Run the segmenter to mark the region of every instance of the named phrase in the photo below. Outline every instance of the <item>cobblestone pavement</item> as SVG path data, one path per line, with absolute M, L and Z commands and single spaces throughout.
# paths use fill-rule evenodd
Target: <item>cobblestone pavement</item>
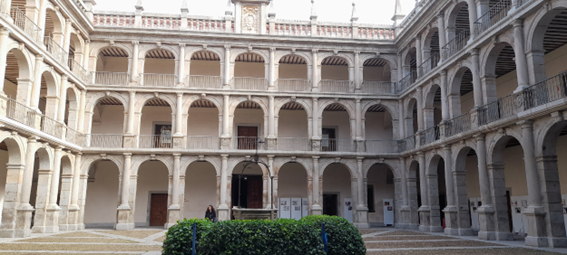
M 138 229 L 131 231 L 119 231 L 96 229 L 90 229 L 85 231 L 75 232 L 68 232 L 57 234 L 33 234 L 30 238 L 7 239 L 0 239 L 0 255 L 12 254 L 16 255 L 29 254 L 88 254 L 92 255 L 113 254 L 133 254 L 156 255 L 160 254 L 163 239 L 166 231 L 159 229 Z M 522 241 L 499 242 L 487 241 L 481 241 L 474 237 L 452 237 L 439 233 L 424 233 L 416 231 L 408 231 L 389 228 L 380 228 L 360 231 L 364 239 L 369 255 L 380 255 L 384 254 L 393 255 L 403 254 L 414 255 L 447 255 L 451 254 L 482 255 L 490 254 L 500 255 L 509 254 L 518 255 L 567 254 L 567 249 L 537 249 L 525 247 Z

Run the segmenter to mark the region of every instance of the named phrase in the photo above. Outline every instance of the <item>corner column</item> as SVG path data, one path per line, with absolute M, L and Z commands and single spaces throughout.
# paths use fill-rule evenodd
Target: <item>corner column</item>
M 518 92 L 528 87 L 529 85 L 529 78 L 528 73 L 527 60 L 524 48 L 523 19 L 518 19 L 513 21 L 514 51 L 515 49 L 515 59 L 517 75 L 518 86 L 514 92 Z
M 228 160 L 229 154 L 221 154 L 221 166 L 220 189 L 220 204 L 218 208 L 218 220 L 230 220 L 230 212 L 228 196 L 231 194 L 231 190 L 228 187 L 228 181 L 229 177 L 228 172 Z
M 230 96 L 227 94 L 224 95 L 223 108 L 222 123 L 223 131 L 221 137 L 221 144 L 220 146 L 221 150 L 225 150 L 230 149 L 231 136 L 229 128 L 230 116 L 229 110 L 230 108 Z
M 478 238 L 484 240 L 496 240 L 496 236 L 494 226 L 494 208 L 490 194 L 491 194 L 491 190 L 487 167 L 486 156 L 486 149 L 485 134 L 480 134 L 475 136 L 477 148 L 476 149 L 478 166 L 479 182 L 481 199 L 482 205 L 476 210 L 479 215 L 479 227 Z
M 322 188 L 320 184 L 320 179 L 321 179 L 319 170 L 319 166 L 318 161 L 320 157 L 318 156 L 314 156 L 312 157 L 313 163 L 313 167 L 312 171 L 313 179 L 313 190 L 312 194 L 313 196 L 312 201 L 313 199 L 313 204 L 311 210 L 311 215 L 322 215 L 322 209 L 321 192 Z
M 407 174 L 408 172 L 406 168 L 406 162 L 404 158 L 400 158 L 400 173 L 401 179 L 400 183 L 401 187 L 402 204 L 399 210 L 401 218 L 399 225 L 401 225 L 401 228 L 410 228 L 411 220 L 411 212 L 409 204 L 408 189 L 408 184 L 407 186 L 408 181 Z
M 132 148 L 136 147 L 136 140 L 134 132 L 135 110 L 135 106 L 136 92 L 134 91 L 130 91 L 129 94 L 128 110 L 127 123 L 127 130 L 125 135 L 124 136 L 124 146 L 128 148 Z
M 61 171 L 62 146 L 57 146 L 59 147 L 55 148 L 53 166 L 53 174 L 51 180 L 51 186 L 49 192 L 49 198 L 48 203 L 46 209 L 46 216 L 45 233 L 55 233 L 59 232 L 59 212 L 61 209 L 57 204 L 57 200 L 58 196 Z
M 37 137 L 30 137 L 28 141 L 26 153 L 26 164 L 23 176 L 20 196 L 19 201 L 19 205 L 17 208 L 16 227 L 15 230 L 14 237 L 29 237 L 31 233 L 32 213 L 35 209 L 31 206 L 30 201 L 31 191 L 33 183 L 33 176 L 35 157 L 35 153 L 37 146 Z
M 117 218 L 116 230 L 131 230 L 135 227 L 134 223 L 134 219 L 130 219 L 131 212 L 131 208 L 129 204 L 130 190 L 131 166 L 132 157 L 132 153 L 124 153 L 124 167 L 122 176 L 121 185 L 120 204 L 118 208 Z
M 181 219 L 181 215 L 180 198 L 180 170 L 181 164 L 180 160 L 181 158 L 181 154 L 176 153 L 172 155 L 174 160 L 173 168 L 172 195 L 172 202 L 168 209 L 168 220 L 165 226 L 166 229 L 176 224 L 177 221 Z
M 368 221 L 368 208 L 365 200 L 366 196 L 365 192 L 366 192 L 364 180 L 364 174 L 363 163 L 364 157 L 356 157 L 358 171 L 357 186 L 358 190 L 356 212 L 356 219 L 355 226 L 360 229 L 365 229 L 370 228 Z
M 176 148 L 183 148 L 183 141 L 184 137 L 183 132 L 183 108 L 183 93 L 177 93 L 176 107 L 175 122 L 175 133 L 172 137 L 173 141 L 173 147 Z

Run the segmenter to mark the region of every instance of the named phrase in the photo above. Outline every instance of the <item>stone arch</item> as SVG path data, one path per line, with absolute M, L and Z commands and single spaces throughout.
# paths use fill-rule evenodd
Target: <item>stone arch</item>
M 334 164 L 340 164 L 342 165 L 348 170 L 351 177 L 352 178 L 358 178 L 358 171 L 356 170 L 356 166 L 353 165 L 355 164 L 350 164 L 341 160 L 337 161 L 336 159 L 328 159 L 321 163 L 320 164 L 320 175 L 318 176 L 323 176 L 326 169 L 329 165 Z
M 319 116 L 322 116 L 323 113 L 328 106 L 335 104 L 341 105 L 347 112 L 349 116 L 349 119 L 354 119 L 356 115 L 355 112 L 353 105 L 352 107 L 352 102 L 344 100 L 337 100 L 339 101 L 333 100 L 327 100 L 323 101 L 320 101 L 319 110 Z
M 563 1 L 550 1 L 548 6 L 542 6 L 537 12 L 534 16 L 532 20 L 527 27 L 526 39 L 526 52 L 545 52 L 543 42 L 546 31 L 548 26 L 555 17 L 559 14 L 567 9 L 567 2 Z
M 234 49 L 231 53 L 230 63 L 234 63 L 239 56 L 243 54 L 253 54 L 257 55 L 263 59 L 261 60 L 265 61 L 263 63 L 267 64 L 268 63 L 270 58 L 268 54 L 265 50 L 258 50 L 238 49 Z
M 512 139 L 516 139 L 520 144 L 522 151 L 524 147 L 521 135 L 514 132 L 510 132 L 509 130 L 506 130 L 506 133 L 500 133 L 493 137 L 487 147 L 487 161 L 490 165 L 490 163 L 498 163 L 503 161 L 502 154 L 508 142 Z
M 42 79 L 45 79 L 47 90 L 47 96 L 52 97 L 59 97 L 60 93 L 60 88 L 58 76 L 60 76 L 52 69 L 45 67 L 42 73 Z
M 173 115 L 176 111 L 176 102 L 174 99 L 170 98 L 170 95 L 166 94 L 143 94 L 138 97 L 138 95 L 136 96 L 135 111 L 141 113 L 143 109 L 146 105 L 149 100 L 155 99 L 159 99 L 163 100 L 168 103 L 170 108 L 171 108 Z
M 224 104 L 217 99 L 219 98 L 213 97 L 203 97 L 196 95 L 194 95 L 187 98 L 182 99 L 184 100 L 182 111 L 185 113 L 188 113 L 194 103 L 198 101 L 205 101 L 209 102 L 215 106 L 219 113 L 219 115 L 222 115 L 222 111 L 223 109 L 222 104 Z
M 128 103 L 129 99 L 118 92 L 113 92 L 107 93 L 102 92 L 94 94 L 90 94 L 88 95 L 92 95 L 87 101 L 85 107 L 86 111 L 94 112 L 94 107 L 96 107 L 101 100 L 107 98 L 111 98 L 120 102 L 124 108 L 125 111 L 128 111 L 128 107 L 129 105 Z
M 223 63 L 225 56 L 224 52 L 222 48 L 193 48 L 195 49 L 187 50 L 186 49 L 185 58 L 187 60 L 191 60 L 194 55 L 195 54 L 201 52 L 207 52 L 215 54 L 220 60 L 221 63 Z
M 150 52 L 158 50 L 166 50 L 173 54 L 175 58 L 174 59 L 175 61 L 179 60 L 179 52 L 177 47 L 169 46 L 171 45 L 165 45 L 165 44 L 160 46 L 154 45 L 147 45 L 150 47 L 140 47 L 139 58 L 147 58 L 147 54 Z
M 417 63 L 413 63 L 412 65 L 412 60 L 415 61 L 417 60 L 416 53 L 417 55 L 417 51 L 416 47 L 411 47 L 406 51 L 404 51 L 402 59 L 403 61 L 402 66 L 411 66 L 415 65 L 415 67 L 417 67 Z
M 310 165 L 304 161 L 299 159 L 295 160 L 288 159 L 284 159 L 282 160 L 278 160 L 274 161 L 274 166 L 273 164 L 274 170 L 274 174 L 275 176 L 279 176 L 279 172 L 282 167 L 286 164 L 291 163 L 297 163 L 301 165 L 304 169 L 308 178 L 311 178 L 312 176 L 312 171 L 309 170 L 312 169 Z
M 70 175 L 73 174 L 73 162 L 74 162 L 69 155 L 63 155 L 61 158 L 61 175 L 66 174 L 66 175 Z M 88 169 L 87 170 L 88 172 Z
M 123 44 L 112 44 L 110 45 L 101 45 L 97 47 L 93 47 L 90 51 L 90 57 L 95 57 L 95 58 L 104 50 L 110 48 L 118 48 L 125 51 L 130 59 L 132 56 L 132 49 L 129 47 Z
M 153 158 L 148 155 L 143 155 L 145 156 L 136 157 L 135 160 L 133 158 L 131 167 L 132 171 L 132 175 L 138 175 L 139 170 L 142 164 L 148 161 L 159 161 L 165 165 L 168 171 L 168 175 L 172 175 L 172 171 L 173 167 L 171 163 L 172 159 L 171 158 L 170 160 L 171 156 L 157 156 Z
M 463 8 L 467 8 L 468 11 L 473 10 L 477 11 L 476 10 L 476 6 L 473 6 L 473 8 L 469 8 L 468 3 L 466 0 L 458 0 L 453 2 L 453 6 L 449 7 L 450 11 L 446 12 L 447 13 L 445 23 L 446 25 L 449 24 L 457 25 L 457 17 L 459 13 Z M 449 35 L 447 39 L 447 42 L 453 39 L 452 37 L 459 33 L 456 30 L 453 35 Z M 470 21 L 468 15 L 467 17 L 467 21 L 468 21 L 466 25 L 467 26 L 467 30 L 470 30 Z
M 53 153 L 52 149 L 47 145 L 42 145 L 44 144 L 37 146 L 36 150 L 33 152 L 38 155 L 39 161 L 39 169 L 50 169 L 53 164 Z
M 7 132 L 2 132 L 0 135 L 0 143 L 5 143 L 7 147 L 8 151 L 8 164 L 25 164 L 25 149 L 27 148 L 24 141 L 23 142 L 20 136 L 14 136 Z
M 397 69 L 397 58 L 393 58 L 393 57 L 387 54 L 361 54 L 360 59 L 359 66 L 363 66 L 363 64 L 367 61 L 371 59 L 380 59 L 386 61 L 389 66 L 391 70 Z
M 218 160 L 214 158 L 208 157 L 201 159 L 198 157 L 192 156 L 190 157 L 182 157 L 182 162 L 180 170 L 181 170 L 180 175 L 186 175 L 187 170 L 191 164 L 195 163 L 196 162 L 206 162 L 211 164 L 214 168 L 217 176 L 221 175 L 220 171 L 221 171 L 220 167 L 219 160 Z
M 90 168 L 96 163 L 100 161 L 110 161 L 114 163 L 117 167 L 119 171 L 119 175 L 122 175 L 123 171 L 123 164 L 122 156 L 120 155 L 106 155 L 108 156 L 104 158 L 100 157 L 83 157 L 83 159 L 87 159 L 81 162 L 81 175 L 88 175 Z
M 557 139 L 560 135 L 562 131 L 567 125 L 567 120 L 558 120 L 551 118 L 544 122 L 536 129 L 534 129 L 534 134 L 535 142 L 534 140 L 535 148 L 535 152 L 536 156 L 552 156 L 556 155 Z
M 33 68 L 31 58 L 29 52 L 24 48 L 20 48 L 21 45 L 15 42 L 11 44 L 10 44 L 7 50 L 5 55 L 2 57 L 6 58 L 8 54 L 12 53 L 15 57 L 18 65 L 18 70 L 19 78 L 23 79 L 24 78 L 32 78 L 31 75 Z
M 228 170 L 229 170 L 231 174 L 238 173 L 240 173 L 240 171 L 236 171 L 236 166 L 241 163 L 245 163 L 249 162 L 245 159 L 239 159 L 235 158 L 231 160 L 230 159 Z M 265 176 L 269 176 L 274 173 L 272 173 L 273 169 L 266 169 L 266 167 L 260 164 L 258 164 L 258 166 L 262 172 L 262 175 Z M 261 159 L 265 162 L 267 162 L 267 160 L 265 159 Z
M 58 38 L 53 38 L 60 41 L 56 41 L 56 43 L 61 44 L 61 39 L 63 39 L 63 26 L 65 23 L 65 18 L 61 14 L 57 7 L 54 6 L 51 2 L 47 2 L 46 7 L 46 11 L 43 23 L 46 26 L 44 32 L 43 36 L 48 36 L 53 37 L 53 34 L 58 34 Z M 47 24 L 48 18 L 51 17 L 52 24 Z M 52 34 L 46 34 L 51 32 Z
M 484 60 L 483 64 L 480 65 L 484 67 L 484 76 L 496 76 L 496 63 L 502 50 L 506 47 L 511 47 L 515 51 L 513 39 L 510 39 L 506 37 L 499 37 L 500 42 L 495 44 L 491 44 L 489 49 L 485 53 Z
M 308 118 L 312 118 L 312 114 L 311 107 L 306 100 L 298 99 L 295 100 L 291 98 L 286 98 L 276 103 L 275 108 L 275 112 L 276 116 L 279 116 L 279 114 L 282 108 L 286 105 L 290 103 L 296 103 L 301 105 L 306 113 Z
M 368 173 L 372 167 L 372 166 L 377 165 L 382 165 L 387 167 L 393 174 L 395 179 L 396 178 L 400 178 L 402 173 L 399 168 L 400 167 L 395 167 L 392 165 L 388 163 L 381 160 L 375 159 L 377 160 L 371 160 L 365 161 L 365 163 L 363 169 L 363 178 L 367 178 L 368 177 Z
M 383 101 L 375 100 L 377 101 L 368 101 L 364 103 L 366 103 L 362 108 L 362 112 L 363 114 L 367 112 L 371 107 L 378 105 L 382 107 L 391 115 L 393 120 L 398 118 L 398 112 L 396 108 L 392 105 L 387 102 Z
M 413 135 L 418 128 L 417 113 L 414 113 L 414 107 L 418 112 L 419 110 L 418 102 L 416 98 L 412 96 L 412 97 L 407 98 L 405 103 L 406 107 L 405 106 L 404 121 L 404 125 L 407 137 Z
M 249 102 L 253 102 L 255 103 L 262 109 L 264 116 L 268 116 L 268 108 L 265 102 L 265 101 L 260 98 L 256 97 L 249 98 L 245 97 L 240 97 L 231 102 L 229 109 L 229 112 L 230 116 L 234 116 L 236 110 L 238 106 L 242 103 Z

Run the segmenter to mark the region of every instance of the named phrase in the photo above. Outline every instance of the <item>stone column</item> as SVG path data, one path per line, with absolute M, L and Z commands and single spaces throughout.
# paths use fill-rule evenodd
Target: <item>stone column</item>
M 354 54 L 354 78 L 355 92 L 357 93 L 361 93 L 362 91 L 363 74 L 363 70 L 361 70 L 360 61 L 360 51 L 355 51 Z
M 420 179 L 420 186 L 421 204 L 422 204 L 418 210 L 419 215 L 420 219 L 420 224 L 419 229 L 420 231 L 429 232 L 430 230 L 430 211 L 428 194 L 426 173 L 425 162 L 425 156 L 422 152 L 418 152 L 419 171 Z
M 84 50 L 85 54 L 83 58 L 83 68 L 88 71 L 89 71 L 89 65 L 90 45 L 91 41 L 88 39 L 86 39 L 85 42 Z
M 231 190 L 227 187 L 229 186 L 228 181 L 229 174 L 228 171 L 228 160 L 229 154 L 221 154 L 221 166 L 220 189 L 220 204 L 218 208 L 218 214 L 219 212 L 218 219 L 221 220 L 230 220 L 229 202 L 228 200 Z
M 179 60 L 178 71 L 178 75 L 177 86 L 180 87 L 185 87 L 184 83 L 185 73 L 185 52 L 186 44 L 179 44 L 180 50 Z
M 523 23 L 522 19 L 513 20 L 514 49 L 515 51 L 515 58 L 518 86 L 514 93 L 518 92 L 529 86 L 529 80 L 527 62 L 524 46 Z
M 85 210 L 86 200 L 86 196 L 88 181 L 88 174 L 82 174 L 80 177 L 80 187 L 78 204 L 79 206 L 79 214 L 77 222 L 77 230 L 84 230 L 85 228 L 84 220 Z
M 478 165 L 479 183 L 480 188 L 482 205 L 476 210 L 479 215 L 479 230 L 478 235 L 479 239 L 488 240 L 495 240 L 496 238 L 494 230 L 494 208 L 492 203 L 490 182 L 489 180 L 486 159 L 486 151 L 485 134 L 480 134 L 475 136 L 477 144 L 476 151 Z
M 41 55 L 37 55 L 35 59 L 34 74 L 34 80 L 32 89 L 31 93 L 31 98 L 29 97 L 26 99 L 25 104 L 38 111 L 39 111 L 39 107 L 38 109 L 39 104 L 41 89 L 42 74 L 41 71 L 43 64 L 44 57 Z M 23 103 L 25 102 L 21 102 L 19 103 Z
M 563 212 L 560 184 L 559 171 L 557 163 L 557 155 L 551 156 L 540 156 L 536 158 L 539 175 L 541 179 L 543 202 L 543 206 L 546 213 L 545 218 L 545 223 L 547 231 L 548 247 L 567 247 L 567 242 Z
M 318 49 L 312 49 L 312 69 L 313 67 L 312 76 L 312 91 L 315 92 L 319 92 L 320 88 L 319 87 L 319 83 L 321 75 L 320 70 L 320 66 L 318 62 Z
M 359 152 L 365 152 L 365 141 L 363 133 L 363 123 L 362 118 L 363 112 L 362 114 L 361 100 L 362 99 L 359 98 L 355 99 L 355 135 L 356 151 Z
M 470 37 L 471 39 L 471 40 L 477 36 L 474 35 L 476 35 L 474 22 L 476 22 L 478 18 L 477 11 L 475 7 L 476 6 L 475 1 L 476 0 L 467 0 L 468 7 L 469 6 L 473 8 L 469 8 L 469 29 L 471 33 Z
M 274 155 L 268 155 L 268 163 L 269 169 L 266 169 L 269 171 L 271 168 L 272 172 L 270 176 L 273 177 L 273 181 L 270 181 L 268 201 L 269 206 L 268 207 L 274 209 L 272 208 L 277 208 L 276 205 L 277 205 L 278 197 L 278 176 L 275 175 L 274 162 Z M 273 189 L 272 187 L 273 184 Z
M 40 167 L 38 170 L 37 181 L 36 195 L 35 206 L 35 212 L 32 229 L 32 233 L 45 233 L 47 225 L 47 205 L 49 201 L 49 195 L 51 187 L 53 171 L 53 165 L 50 165 L 51 169 L 44 169 Z
M 438 175 L 434 169 L 435 173 L 429 172 L 433 169 L 429 169 L 428 170 L 426 166 L 427 175 L 426 173 L 427 188 L 429 197 L 430 215 L 430 232 L 443 232 L 442 224 L 440 214 L 440 209 L 438 192 Z
M 471 72 L 473 77 L 473 88 L 474 102 L 475 108 L 483 105 L 482 91 L 481 80 L 480 82 L 479 63 L 479 49 L 475 48 L 476 49 L 472 49 L 471 53 L 472 57 L 472 68 Z M 468 12 L 471 13 L 472 11 Z M 455 117 L 457 116 L 452 116 Z
M 58 196 L 60 179 L 61 173 L 61 168 L 62 146 L 55 147 L 53 162 L 53 174 L 51 179 L 51 183 L 49 193 L 48 201 L 46 209 L 46 216 L 45 233 L 54 233 L 59 232 L 59 214 L 60 208 L 57 204 L 57 200 Z
M 7 163 L 7 171 L 5 191 L 4 200 L 2 211 L 2 216 L 1 220 L 2 222 L 0 228 L 0 237 L 5 238 L 16 238 L 16 233 L 17 218 L 18 212 L 19 198 L 21 194 L 21 188 L 22 184 L 21 181 L 23 178 L 25 170 L 25 165 L 19 164 L 13 164 Z
M 411 211 L 409 206 L 408 187 L 407 183 L 408 183 L 407 173 L 408 173 L 406 166 L 406 162 L 404 158 L 400 158 L 400 171 L 401 180 L 400 180 L 402 203 L 399 210 L 400 211 L 401 219 L 399 225 L 401 225 L 401 228 L 409 228 L 411 221 L 411 214 L 410 216 Z
M 86 95 L 86 91 L 85 90 L 81 90 L 80 93 L 79 111 L 78 118 L 78 125 L 77 127 L 79 132 L 85 132 L 84 126 L 85 114 Z
M 124 164 L 121 183 L 120 205 L 117 209 L 117 219 L 116 230 L 130 230 L 134 229 L 134 219 L 130 219 L 129 215 L 130 216 L 132 209 L 129 204 L 130 194 L 130 185 L 131 171 L 132 153 L 124 153 Z
M 423 62 L 423 52 L 420 35 L 419 35 L 415 37 L 416 49 L 416 66 L 419 67 Z M 418 69 L 417 72 L 417 77 L 421 77 L 422 74 L 420 69 Z
M 417 101 L 417 115 L 418 121 L 417 119 L 418 128 L 418 132 L 424 130 L 423 103 L 423 98 L 422 89 L 423 88 L 419 87 L 416 89 Z
M 230 88 L 231 72 L 231 63 L 230 59 L 231 55 L 231 46 L 227 45 L 224 46 L 225 50 L 224 63 L 223 88 L 228 89 Z
M 314 156 L 312 157 L 313 161 L 313 167 L 312 171 L 313 179 L 313 187 L 312 185 L 313 190 L 312 192 L 313 196 L 312 201 L 313 199 L 313 204 L 311 210 L 311 215 L 322 215 L 322 202 L 320 194 L 321 194 L 322 187 L 320 181 L 321 178 L 319 168 L 318 161 L 320 157 L 318 156 Z
M 275 111 L 275 97 L 271 95 L 269 96 L 268 117 L 268 136 L 266 140 L 268 150 L 276 150 L 277 148 L 277 141 L 276 132 Z
M 353 206 L 355 202 L 357 203 L 356 208 L 356 219 L 355 226 L 360 229 L 370 228 L 368 221 L 368 208 L 366 204 L 366 194 L 367 190 L 364 181 L 365 178 L 364 175 L 363 163 L 364 157 L 357 157 L 357 169 L 358 175 L 356 185 L 357 183 L 357 192 L 358 192 L 356 202 L 353 198 Z
M 139 42 L 137 41 L 132 41 L 133 47 L 133 55 L 131 59 L 131 72 L 130 76 L 131 80 L 131 83 L 136 84 L 139 80 L 138 75 L 139 77 L 138 68 L 139 46 Z
M 312 135 L 313 135 L 311 139 L 312 141 L 312 151 L 320 151 L 321 147 L 321 135 L 320 137 L 321 130 L 319 126 L 320 121 L 322 116 L 319 115 L 319 113 L 318 98 L 313 98 L 312 105 L 313 103 L 313 108 L 312 115 L 313 121 L 312 125 L 313 129 Z
M 357 189 L 358 191 L 358 179 L 360 178 L 355 177 L 351 177 L 351 204 L 352 210 L 353 224 L 355 224 L 358 222 L 359 222 L 357 210 L 355 205 L 357 204 L 358 198 Z M 339 205 L 343 202 L 339 201 Z
M 492 163 L 487 165 L 488 170 L 491 196 L 491 199 L 493 203 L 494 211 L 494 229 L 496 237 L 496 240 L 513 240 L 513 236 L 511 232 L 509 224 L 508 209 L 506 194 L 506 186 L 504 176 L 504 164 L 500 163 L 496 163 Z M 490 222 L 486 224 L 490 227 Z M 481 153 L 477 153 L 478 156 Z
M 73 180 L 73 166 L 72 163 L 69 167 L 68 171 L 62 171 L 61 176 L 61 186 L 59 202 L 60 209 L 59 214 L 59 229 L 62 231 L 67 231 L 71 230 L 69 220 L 69 209 L 71 201 L 71 197 Z
M 183 132 L 183 100 L 183 93 L 177 93 L 176 107 L 175 120 L 175 134 L 172 136 L 174 149 L 175 148 L 183 148 L 183 141 L 184 137 Z
M 19 205 L 17 208 L 17 217 L 16 222 L 15 237 L 27 237 L 31 235 L 31 229 L 32 213 L 35 209 L 31 206 L 30 201 L 31 191 L 33 183 L 33 174 L 34 170 L 35 154 L 37 147 L 37 137 L 29 137 L 28 142 L 25 160 L 25 168 L 23 176 L 20 196 L 19 201 Z
M 269 50 L 270 53 L 269 58 L 270 56 L 269 63 L 269 75 L 268 86 L 268 90 L 276 90 L 275 86 L 276 72 L 275 74 L 276 70 L 275 65 L 276 65 L 275 60 L 275 56 L 276 48 L 272 47 Z
M 134 91 L 130 91 L 129 94 L 128 110 L 126 134 L 124 136 L 124 146 L 128 148 L 131 148 L 136 147 L 136 140 L 134 131 L 135 113 L 135 104 L 136 92 Z
M 444 155 L 443 157 L 445 161 L 444 168 L 446 193 L 447 205 L 443 210 L 445 217 L 445 223 L 446 227 L 444 230 L 445 234 L 452 235 L 459 235 L 458 214 L 458 209 L 455 205 L 455 196 L 453 182 L 453 175 L 454 175 L 452 167 L 452 163 L 451 146 L 447 145 L 443 147 Z
M 180 198 L 180 175 L 181 161 L 180 163 L 181 154 L 176 153 L 172 155 L 174 159 L 173 169 L 173 173 L 172 196 L 172 202 L 168 209 L 168 221 L 166 224 L 166 229 L 176 224 L 176 222 L 182 218 L 182 216 L 180 213 L 181 210 L 179 198 Z
M 59 100 L 58 112 L 56 116 L 56 120 L 61 123 L 63 124 L 65 119 L 66 102 L 67 98 L 67 86 L 68 76 L 64 74 L 62 75 L 61 76 L 61 82 Z
M 75 156 L 75 164 L 73 174 L 72 184 L 71 201 L 70 205 L 68 209 L 68 218 L 69 230 L 77 230 L 77 226 L 78 222 L 80 208 L 78 203 L 79 197 L 80 187 L 81 167 L 81 163 L 82 153 L 80 153 Z
M 398 100 L 398 105 L 399 113 L 398 111 L 399 127 L 399 137 L 403 139 L 403 138 L 407 137 L 406 130 L 405 122 L 404 121 L 405 117 L 404 112 L 405 112 L 403 100 L 399 99 L 401 100 Z
M 6 69 L 7 63 L 8 45 L 10 42 L 9 36 L 10 32 L 8 29 L 3 27 L 4 28 L 0 28 L 0 53 L 2 54 L 0 58 L 0 66 L 4 67 L 5 68 L 0 68 L 0 79 L 3 81 L 5 80 Z M 0 95 L 6 96 L 5 95 L 4 90 L 4 81 L 0 85 Z M 3 7 L 5 8 L 9 11 L 10 9 L 8 5 L 7 7 Z M 0 3 L 0 4 L 5 5 L 4 3 Z
M 224 95 L 223 110 L 222 124 L 223 130 L 221 137 L 221 149 L 225 150 L 230 148 L 231 134 L 229 129 L 230 125 L 230 114 L 229 109 L 230 105 L 230 96 L 226 94 Z
M 68 53 L 70 48 L 70 40 L 72 27 L 73 23 L 71 19 L 66 19 L 65 26 L 65 33 L 64 38 L 63 49 Z M 68 58 L 68 54 L 65 57 L 66 61 Z
M 449 120 L 450 119 L 449 112 L 449 108 L 447 96 L 448 87 L 447 76 L 447 70 L 443 70 L 440 72 L 441 78 L 440 76 L 441 81 L 441 85 L 439 89 L 441 90 L 442 117 L 443 121 Z

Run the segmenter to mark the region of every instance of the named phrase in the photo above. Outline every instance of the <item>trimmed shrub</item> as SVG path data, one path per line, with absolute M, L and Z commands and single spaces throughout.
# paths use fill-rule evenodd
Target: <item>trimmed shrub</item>
M 193 224 L 196 223 L 196 253 L 201 254 L 200 244 L 199 242 L 205 234 L 209 232 L 213 225 L 212 221 L 201 219 L 185 219 L 182 221 L 178 221 L 176 225 L 170 227 L 166 233 L 166 238 L 163 243 L 163 248 L 162 255 L 179 255 L 192 254 L 192 234 Z
M 219 222 L 200 240 L 200 255 L 222 255 L 226 254 L 237 255 L 272 255 L 276 254 L 289 255 L 303 254 L 324 255 L 323 243 L 320 237 L 320 229 L 313 228 L 311 224 L 304 223 L 299 221 L 286 219 L 279 219 L 275 221 L 263 220 L 227 221 Z
M 323 222 L 325 222 L 325 231 L 327 234 L 328 242 L 327 246 L 329 255 L 361 255 L 366 254 L 366 248 L 360 233 L 354 226 L 345 219 L 337 216 L 311 215 L 301 219 L 300 222 L 311 224 L 320 231 Z

